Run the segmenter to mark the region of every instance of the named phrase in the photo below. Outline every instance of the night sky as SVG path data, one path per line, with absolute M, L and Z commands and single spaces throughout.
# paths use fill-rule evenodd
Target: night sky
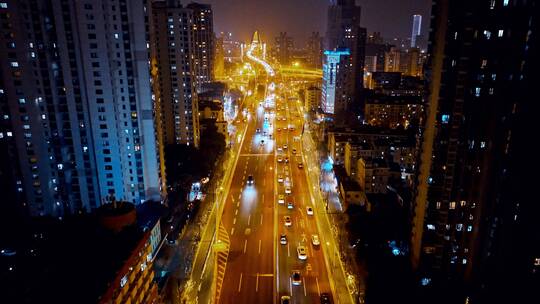
M 281 31 L 287 31 L 301 43 L 305 43 L 305 38 L 313 31 L 319 31 L 323 36 L 326 28 L 326 11 L 329 0 L 200 0 L 195 2 L 212 4 L 214 13 L 214 28 L 216 33 L 223 31 L 229 31 L 240 40 L 248 40 L 253 30 L 258 29 L 263 35 L 263 39 L 267 41 L 271 40 Z M 356 0 L 362 8 L 361 26 L 367 27 L 368 33 L 379 30 L 385 38 L 402 37 L 409 37 L 411 32 L 412 15 L 420 13 L 423 17 L 422 32 L 425 33 L 428 28 L 431 0 Z

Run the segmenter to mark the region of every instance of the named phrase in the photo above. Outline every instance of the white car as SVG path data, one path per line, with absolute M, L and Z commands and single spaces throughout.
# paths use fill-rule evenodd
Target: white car
M 287 209 L 293 209 L 294 207 L 293 203 L 294 202 L 290 201 L 288 202 L 287 203 Z
M 283 176 L 282 175 L 278 175 L 277 181 L 279 182 L 277 183 L 283 183 L 284 181 Z
M 311 237 L 312 244 L 315 246 L 319 246 L 320 245 L 320 241 L 318 236 L 317 234 L 313 234 Z
M 283 147 L 284 150 L 288 148 L 287 144 L 284 144 Z
M 307 215 L 313 215 L 314 213 L 313 208 L 308 206 L 306 209 L 307 213 Z
M 305 246 L 303 246 L 301 245 L 297 247 L 297 251 L 298 257 L 300 260 L 307 260 L 307 252 Z
M 283 204 L 285 203 L 284 196 L 283 194 L 279 194 L 278 197 L 278 204 Z
M 292 192 L 290 187 L 286 187 L 285 189 L 285 193 L 287 194 L 291 194 Z
M 285 216 L 284 218 L 284 222 L 285 226 L 289 227 L 292 226 L 292 222 L 290 216 Z
M 280 155 L 277 159 L 278 164 L 279 163 L 283 162 L 283 159 Z
M 277 150 L 278 152 L 282 152 L 284 150 L 280 147 L 278 147 Z

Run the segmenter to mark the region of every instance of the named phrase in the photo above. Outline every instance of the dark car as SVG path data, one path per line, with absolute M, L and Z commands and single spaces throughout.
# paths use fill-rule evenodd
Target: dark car
M 254 179 L 252 175 L 249 175 L 247 179 L 247 184 L 249 185 L 253 185 L 254 183 Z
M 320 300 L 321 304 L 329 304 L 331 303 L 330 296 L 328 293 L 322 293 L 320 297 Z

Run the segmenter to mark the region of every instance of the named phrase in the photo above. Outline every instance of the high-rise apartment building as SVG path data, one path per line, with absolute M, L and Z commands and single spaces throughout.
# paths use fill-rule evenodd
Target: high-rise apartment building
M 531 134 L 534 126 L 532 106 L 537 100 L 536 90 L 532 89 L 533 77 L 538 71 L 538 3 L 531 1 L 494 0 L 473 2 L 469 1 L 438 0 L 433 3 L 429 53 L 429 105 L 423 137 L 419 178 L 414 213 L 411 253 L 413 264 L 419 271 L 422 285 L 449 288 L 458 303 L 478 303 L 531 302 L 531 281 L 539 282 L 540 266 L 540 229 L 537 217 L 540 209 L 537 203 L 534 183 L 529 174 L 531 158 L 530 143 L 536 141 Z M 461 285 L 467 287 L 476 286 L 479 294 L 467 288 L 453 290 Z
M 365 52 L 366 32 L 365 28 L 360 27 L 361 8 L 355 4 L 355 0 L 333 0 L 328 8 L 326 40 L 325 50 L 333 50 L 347 48 L 351 54 L 348 57 L 349 62 L 348 64 L 350 68 L 345 70 L 349 74 L 345 77 L 351 79 L 351 83 L 346 92 L 346 97 L 345 110 L 351 110 L 355 108 L 354 103 L 358 103 L 360 98 L 360 94 L 363 87 L 363 73 Z
M 222 36 L 220 37 L 215 37 L 215 45 L 213 65 L 214 65 L 214 78 L 217 80 L 221 80 L 226 76 L 225 71 L 225 64 L 224 41 L 224 37 Z
M 69 1 L 19 0 L 0 2 L 0 15 L 4 25 L 1 29 L 0 64 L 2 74 L 0 86 L 2 97 L 2 119 L 9 120 L 10 128 L 3 136 L 14 137 L 18 160 L 17 189 L 25 193 L 27 205 L 31 215 L 56 215 L 93 209 L 112 196 L 118 199 L 139 203 L 147 199 L 160 197 L 148 60 L 145 30 L 145 2 L 121 0 L 107 1 Z
M 275 54 L 276 58 L 281 65 L 287 65 L 291 64 L 291 59 L 293 48 L 293 38 L 285 32 L 280 32 L 279 35 L 275 39 Z
M 181 144 L 198 146 L 200 139 L 197 96 L 197 72 L 202 73 L 198 79 L 203 82 L 209 78 L 208 63 L 201 65 L 202 62 L 207 60 L 208 53 L 200 46 L 207 45 L 198 40 L 202 34 L 198 32 L 200 25 L 195 24 L 194 10 L 182 6 L 181 1 L 154 1 L 151 7 L 150 30 L 150 47 L 152 70 L 152 82 L 157 140 L 159 144 L 160 166 L 160 174 L 162 186 L 166 185 L 165 164 L 165 149 L 168 145 Z M 199 35 L 198 39 L 193 36 Z
M 421 30 L 422 16 L 420 15 L 415 14 L 414 16 L 413 14 L 413 19 L 411 37 L 411 45 L 410 43 L 411 48 L 415 48 L 419 45 L 417 45 L 417 41 L 419 37 L 421 34 Z
M 192 15 L 191 37 L 192 39 L 192 62 L 195 81 L 198 91 L 202 83 L 208 83 L 214 80 L 213 71 L 214 73 L 214 54 L 215 50 L 214 45 L 214 40 L 215 36 L 213 30 L 213 12 L 210 4 L 191 3 L 186 5 L 186 9 L 190 10 Z
M 313 32 L 308 38 L 307 47 L 308 59 L 309 63 L 312 68 L 320 69 L 322 67 L 323 53 L 323 40 L 319 33 L 320 32 Z

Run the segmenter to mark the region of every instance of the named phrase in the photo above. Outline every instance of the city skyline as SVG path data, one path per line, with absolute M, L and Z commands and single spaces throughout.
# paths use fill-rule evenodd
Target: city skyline
M 0 0 L 0 257 L 0 283 L 5 303 L 51 303 L 238 304 L 249 303 L 298 304 L 387 304 L 391 303 L 484 304 L 540 302 L 540 223 L 534 183 L 535 82 L 538 63 L 539 4 L 535 1 L 509 0 L 419 0 L 401 1 L 343 0 L 253 1 L 115 0 Z
M 263 34 L 266 41 L 270 41 L 280 33 L 286 31 L 298 41 L 297 47 L 303 47 L 312 31 L 317 31 L 323 35 L 326 31 L 326 6 L 332 1 L 328 0 L 301 0 L 289 1 L 285 0 L 271 1 L 257 0 L 253 1 L 231 0 L 224 1 L 220 0 L 202 0 L 201 3 L 210 3 L 218 13 L 214 15 L 216 32 L 232 32 L 234 39 L 241 41 L 249 41 L 253 30 L 258 30 Z M 389 40 L 396 38 L 410 38 L 411 19 L 414 14 L 419 14 L 423 16 L 430 16 L 431 1 L 423 0 L 394 1 L 390 0 L 358 0 L 355 2 L 363 8 L 361 26 L 367 29 L 368 33 L 373 32 L 381 32 L 384 37 Z M 422 32 L 426 33 L 430 25 L 425 21 L 422 25 Z M 298 15 L 302 14 L 306 18 L 287 18 L 288 14 Z

